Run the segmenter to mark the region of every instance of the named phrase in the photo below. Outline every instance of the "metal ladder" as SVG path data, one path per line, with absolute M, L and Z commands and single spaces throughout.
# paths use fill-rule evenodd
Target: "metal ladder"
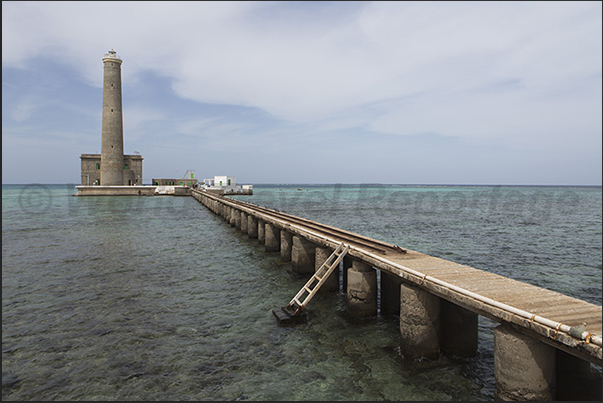
M 297 315 L 304 308 L 333 271 L 339 264 L 350 248 L 350 246 L 340 243 L 339 245 L 295 296 L 284 309 L 288 311 L 292 315 Z

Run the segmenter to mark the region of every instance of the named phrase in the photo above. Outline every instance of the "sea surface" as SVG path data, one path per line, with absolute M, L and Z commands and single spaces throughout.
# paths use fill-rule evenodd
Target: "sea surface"
M 74 184 L 52 185 L 2 185 L 2 400 L 477 400 L 492 400 L 494 388 L 493 321 L 480 316 L 478 354 L 469 358 L 441 356 L 439 360 L 409 362 L 400 355 L 398 318 L 380 316 L 359 321 L 347 316 L 345 293 L 318 294 L 308 305 L 309 322 L 292 327 L 278 327 L 271 310 L 286 305 L 307 279 L 293 276 L 290 263 L 280 262 L 280 253 L 266 253 L 262 245 L 229 225 L 191 197 L 74 197 Z M 254 195 L 235 198 L 276 209 L 559 292 L 599 305 L 602 301 L 602 187 L 343 185 L 276 184 L 254 186 Z

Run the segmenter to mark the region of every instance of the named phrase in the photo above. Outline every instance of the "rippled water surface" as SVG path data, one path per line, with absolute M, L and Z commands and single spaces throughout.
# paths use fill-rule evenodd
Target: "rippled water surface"
M 441 357 L 438 361 L 406 363 L 398 352 L 398 318 L 379 317 L 360 321 L 347 318 L 343 293 L 319 294 L 310 302 L 308 323 L 292 327 L 278 327 L 270 310 L 287 304 L 307 279 L 292 276 L 290 264 L 281 262 L 279 253 L 266 253 L 262 245 L 226 224 L 191 197 L 73 197 L 73 185 L 2 185 L 2 282 L 3 400 L 491 400 L 493 396 L 493 322 L 480 316 L 478 355 L 470 358 Z M 601 306 L 601 187 L 384 186 L 255 185 L 254 195 L 235 198 L 277 209 L 560 292 Z

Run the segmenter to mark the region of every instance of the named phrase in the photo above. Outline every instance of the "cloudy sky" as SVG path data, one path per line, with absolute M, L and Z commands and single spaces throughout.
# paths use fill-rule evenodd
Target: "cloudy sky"
M 113 48 L 123 60 L 122 77 L 125 153 L 139 152 L 144 158 L 144 184 L 154 177 L 182 177 L 187 170 L 194 170 L 199 179 L 221 175 L 236 175 L 238 183 L 354 183 L 602 185 L 602 2 L 531 2 L 246 2 L 60 2 L 2 1 L 2 183 L 80 183 L 80 154 L 101 152 L 103 55 Z

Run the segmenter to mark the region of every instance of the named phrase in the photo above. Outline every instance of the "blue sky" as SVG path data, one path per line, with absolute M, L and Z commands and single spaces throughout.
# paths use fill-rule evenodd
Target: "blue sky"
M 125 153 L 140 152 L 144 158 L 143 173 L 145 184 L 155 177 L 182 177 L 187 170 L 194 170 L 198 179 L 231 174 L 240 183 L 342 183 L 602 185 L 602 2 L 185 2 L 58 2 L 2 1 L 2 183 L 79 183 L 81 153 L 100 153 L 102 97 L 103 55 L 114 48 L 122 59 L 122 84 Z

